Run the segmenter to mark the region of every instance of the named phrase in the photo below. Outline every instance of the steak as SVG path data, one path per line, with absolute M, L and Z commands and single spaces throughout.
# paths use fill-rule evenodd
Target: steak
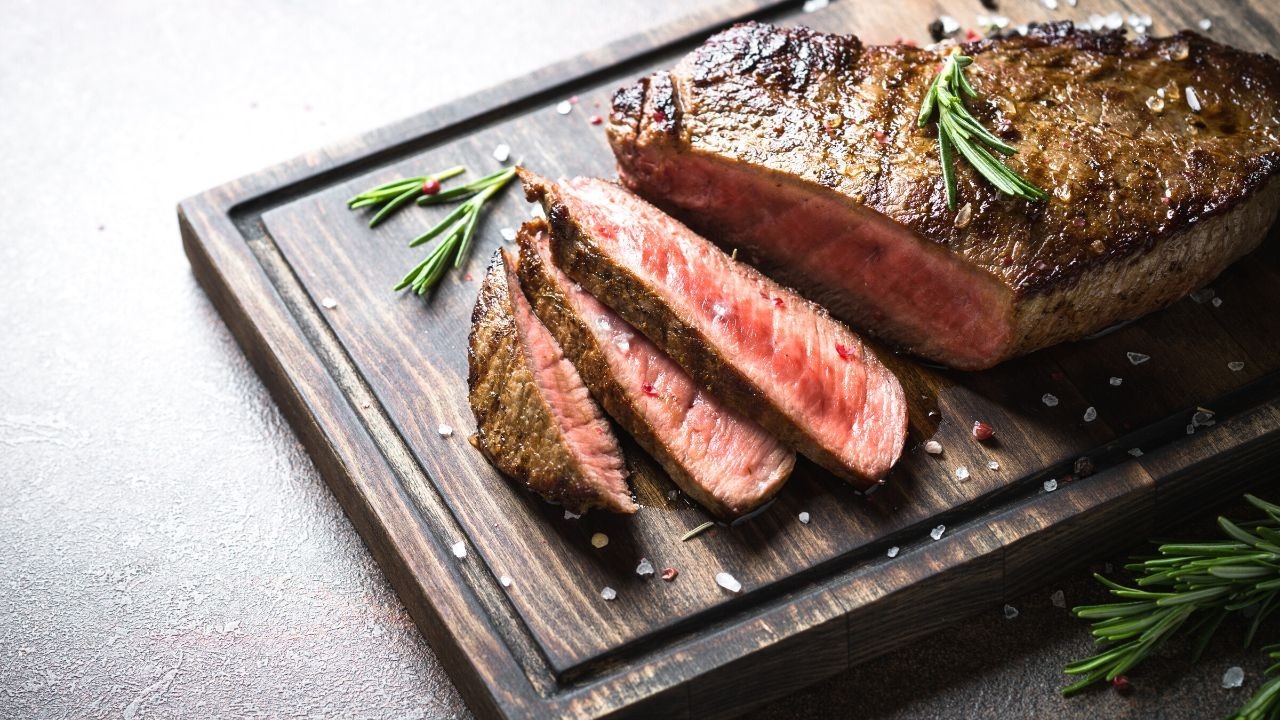
M 519 286 L 513 263 L 501 249 L 491 262 L 473 312 L 469 343 L 469 402 L 478 425 L 478 444 L 497 469 L 546 499 L 579 514 L 596 507 L 620 513 L 633 513 L 638 509 L 627 487 L 625 466 L 617 438 L 576 371 L 548 331 L 535 316 Z
M 732 519 L 756 509 L 776 493 L 788 478 L 795 462 L 794 453 L 759 426 L 699 387 L 676 363 L 605 305 L 582 289 L 553 264 L 545 221 L 528 222 L 519 232 L 519 277 L 534 310 L 578 370 L 589 390 L 611 417 L 657 460 L 682 490 L 718 517 Z
M 557 266 L 649 338 L 705 388 L 823 467 L 865 490 L 878 482 L 899 457 L 905 438 L 907 417 L 903 391 L 897 380 L 855 334 L 820 307 L 734 259 L 668 215 L 616 183 L 585 177 L 554 184 L 522 169 L 521 176 L 530 199 L 540 199 L 549 219 L 551 252 Z
M 1046 202 L 1030 202 L 1002 195 L 967 164 L 957 160 L 958 208 L 947 208 L 934 127 L 917 128 L 919 107 L 948 47 L 865 46 L 855 37 L 749 23 L 716 34 L 669 72 L 660 72 L 616 92 L 608 131 L 623 183 L 726 246 L 738 247 L 772 274 L 795 286 L 845 320 L 916 354 L 962 369 L 983 369 L 1013 356 L 1088 334 L 1160 308 L 1207 282 L 1258 245 L 1276 216 L 1280 193 L 1280 61 L 1224 46 L 1194 33 L 1126 41 L 1122 33 L 1094 34 L 1063 22 L 960 46 L 975 61 L 966 72 L 979 96 L 967 104 L 979 121 L 1019 149 L 1005 164 L 1051 194 Z

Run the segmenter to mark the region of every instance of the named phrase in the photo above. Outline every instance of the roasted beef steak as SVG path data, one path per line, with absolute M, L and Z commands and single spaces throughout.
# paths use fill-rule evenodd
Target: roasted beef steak
M 925 357 L 963 369 L 977 369 L 1150 312 L 1204 284 L 1259 243 L 1276 216 L 1280 188 L 1280 61 L 1236 50 L 1193 33 L 1127 42 L 1122 35 L 1082 32 L 1065 23 L 1034 27 L 1027 35 L 985 39 L 960 47 L 976 61 L 966 72 L 980 96 L 968 106 L 981 121 L 1020 150 L 1005 163 L 1051 194 L 1049 201 L 1029 202 L 1001 195 L 966 163 L 958 162 L 959 202 L 956 211 L 947 209 L 934 130 L 917 128 L 915 115 L 946 49 L 864 45 L 855 37 L 749 23 L 716 34 L 669 72 L 659 72 L 617 92 L 608 132 L 623 183 L 726 246 L 740 247 L 769 271 L 854 324 Z
M 530 199 L 541 199 L 551 227 L 550 242 L 555 265 L 644 334 L 708 390 L 826 469 L 864 489 L 871 486 L 889 470 L 900 455 L 905 437 L 907 416 L 903 391 L 897 380 L 855 334 L 820 307 L 737 261 L 666 214 L 615 183 L 585 177 L 556 184 L 522 170 L 521 176 Z
M 733 519 L 759 507 L 786 483 L 795 461 L 794 453 L 756 424 L 699 387 L 678 365 L 618 315 L 571 280 L 553 264 L 545 222 L 533 220 L 519 231 L 519 277 L 535 312 L 576 367 L 589 390 L 612 418 L 657 460 L 684 492 L 720 518 Z
M 498 469 L 543 497 L 579 514 L 593 507 L 628 514 L 638 510 L 626 483 L 626 469 L 616 436 L 575 370 L 548 331 L 535 316 L 519 286 L 513 262 L 499 250 L 488 270 L 473 312 L 469 344 L 469 401 L 478 426 L 478 444 Z

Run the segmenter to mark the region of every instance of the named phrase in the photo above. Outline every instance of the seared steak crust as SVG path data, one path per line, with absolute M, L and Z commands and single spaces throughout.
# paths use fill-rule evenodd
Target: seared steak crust
M 1280 170 L 1280 62 L 1227 47 L 1193 33 L 1127 42 L 1121 33 L 1090 34 L 1065 23 L 1033 27 L 1030 33 L 967 43 L 960 50 L 976 59 L 967 73 L 981 97 L 968 106 L 980 120 L 1020 150 L 1005 163 L 1051 193 L 1049 202 L 1032 203 L 1001 195 L 966 163 L 957 162 L 960 209 L 947 210 L 933 128 L 918 129 L 915 114 L 946 48 L 864 47 L 857 38 L 748 23 L 715 35 L 671 71 L 654 75 L 616 93 L 609 131 L 623 181 L 722 242 L 754 251 L 765 265 L 851 321 L 934 359 L 974 369 L 1162 307 L 1210 279 L 1258 243 L 1275 214 L 1280 185 L 1271 182 Z M 957 298 L 949 302 L 875 285 L 877 275 Z M 839 250 L 856 244 L 871 236 L 857 259 L 840 268 Z M 853 277 L 852 269 L 877 263 L 868 280 Z
M 555 264 L 656 344 L 701 385 L 818 464 L 863 490 L 880 482 L 901 454 L 908 423 L 902 385 L 858 337 L 818 306 L 728 256 L 660 210 L 614 183 L 584 177 L 555 184 L 522 169 L 520 175 L 529 198 L 541 200 L 551 228 L 550 243 Z
M 520 256 L 518 273 L 533 308 L 578 370 L 589 390 L 611 417 L 660 463 L 677 485 L 716 516 L 729 520 L 751 512 L 772 497 L 787 480 L 795 462 L 795 454 L 759 426 L 699 387 L 679 366 L 624 320 L 570 280 L 552 263 L 546 222 L 539 220 L 524 224 L 519 233 Z
M 569 362 L 565 361 L 547 330 L 535 319 L 518 285 L 513 264 L 502 250 L 491 261 L 473 312 L 469 343 L 469 401 L 477 423 L 479 446 L 498 469 L 547 500 L 560 503 L 577 514 L 596 507 L 620 513 L 634 513 L 637 509 L 625 482 L 625 467 L 616 437 Z

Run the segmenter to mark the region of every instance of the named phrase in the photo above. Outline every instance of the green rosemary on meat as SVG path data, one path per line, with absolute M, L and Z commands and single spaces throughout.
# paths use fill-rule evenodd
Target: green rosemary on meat
M 971 57 L 953 54 L 948 56 L 941 70 L 930 86 L 922 105 L 918 119 L 918 127 L 925 127 L 936 114 L 941 165 L 949 208 L 955 211 L 957 191 L 953 157 L 956 150 L 985 178 L 1003 193 L 1031 201 L 1046 199 L 1048 194 L 1000 162 L 986 147 L 1007 156 L 1015 154 L 1017 150 L 1004 142 L 983 127 L 969 112 L 964 104 L 965 99 L 977 99 L 977 93 L 964 75 L 964 69 L 974 62 Z

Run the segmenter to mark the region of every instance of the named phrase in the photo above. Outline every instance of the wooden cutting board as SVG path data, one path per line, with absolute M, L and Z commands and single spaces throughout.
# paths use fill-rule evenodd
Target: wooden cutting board
M 865 498 L 804 461 L 774 504 L 751 521 L 679 540 L 706 519 L 634 445 L 627 455 L 643 511 L 629 519 L 592 514 L 575 520 L 501 479 L 466 441 L 475 428 L 466 403 L 466 341 L 470 311 L 489 256 L 531 212 L 515 187 L 504 194 L 483 222 L 471 260 L 428 301 L 389 290 L 423 253 L 404 244 L 442 213 L 410 208 L 372 231 L 344 199 L 387 180 L 465 163 L 475 177 L 496 167 L 494 146 L 509 144 L 512 158 L 545 175 L 612 174 L 612 155 L 592 115 L 604 115 L 614 88 L 676 60 L 718 27 L 744 17 L 857 34 L 867 42 L 928 41 L 926 26 L 943 9 L 970 25 L 977 2 L 839 3 L 805 14 L 796 3 L 736 2 L 210 191 L 180 204 L 181 233 L 195 273 L 253 362 L 474 711 L 484 717 L 651 715 L 704 718 L 732 714 L 774 698 L 1041 584 L 1055 574 L 1218 500 L 1232 497 L 1280 457 L 1280 247 L 1273 241 L 1215 281 L 1213 299 L 1193 298 L 1105 336 L 1044 351 L 983 373 L 958 373 L 887 355 L 911 399 L 910 434 L 904 456 L 883 490 Z M 1212 18 L 1214 37 L 1252 50 L 1278 52 L 1280 12 L 1260 3 L 1119 3 L 1106 9 L 1151 14 L 1162 32 Z M 1005 0 L 1000 9 L 1018 22 L 1086 15 Z M 640 559 L 680 570 L 674 583 L 635 574 Z M 996 427 L 997 441 L 979 445 L 969 433 L 975 419 Z M 724 570 L 743 583 L 741 593 L 728 593 L 713 581 Z M 567 115 L 554 108 L 572 95 L 578 98 Z M 923 452 L 928 439 L 943 444 L 939 456 Z M 594 532 L 609 536 L 607 547 L 592 547 Z

